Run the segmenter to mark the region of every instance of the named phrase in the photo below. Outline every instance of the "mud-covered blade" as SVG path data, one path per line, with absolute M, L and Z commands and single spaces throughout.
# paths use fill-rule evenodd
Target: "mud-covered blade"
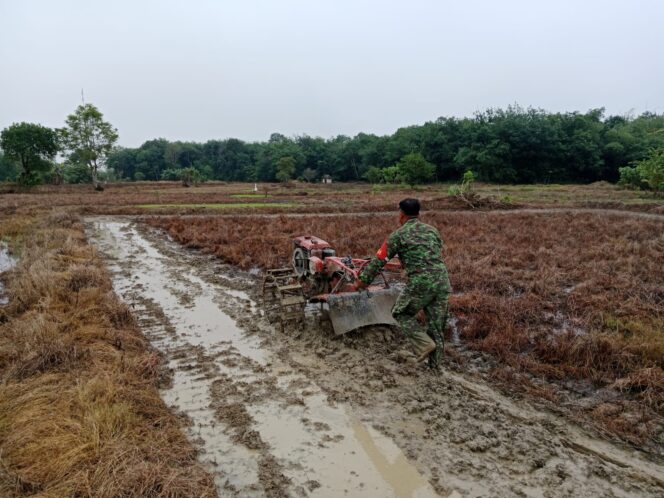
M 372 325 L 396 325 L 391 311 L 402 288 L 391 287 L 387 289 L 371 289 L 364 291 L 329 295 L 327 301 L 329 308 L 329 317 L 336 335 L 340 335 L 361 327 Z

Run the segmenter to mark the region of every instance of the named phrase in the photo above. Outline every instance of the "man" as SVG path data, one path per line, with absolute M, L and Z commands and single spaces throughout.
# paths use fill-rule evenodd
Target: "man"
M 443 333 L 447 322 L 448 300 L 450 286 L 446 267 L 442 258 L 442 239 L 437 229 L 419 220 L 420 203 L 418 199 L 408 198 L 399 202 L 399 222 L 401 226 L 391 234 L 359 277 L 361 288 L 369 285 L 387 262 L 397 254 L 406 272 L 409 282 L 397 300 L 392 311 L 393 316 L 415 348 L 418 362 L 428 358 L 430 368 L 437 369 L 442 358 L 443 350 Z M 423 311 L 426 318 L 426 327 L 420 323 L 417 316 Z

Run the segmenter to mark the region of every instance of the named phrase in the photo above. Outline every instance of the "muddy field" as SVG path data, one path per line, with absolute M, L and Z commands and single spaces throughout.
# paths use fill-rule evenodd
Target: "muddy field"
M 574 418 L 584 418 L 603 430 L 661 454 L 664 447 L 664 305 L 664 267 L 658 263 L 664 256 L 661 215 L 597 210 L 516 210 L 506 211 L 432 211 L 422 214 L 422 220 L 439 228 L 445 240 L 444 255 L 453 289 L 449 304 L 455 327 L 446 330 L 447 341 L 455 338 L 470 350 L 487 354 L 496 362 L 484 374 L 495 381 L 500 380 L 508 392 L 524 391 L 566 408 Z M 364 213 L 342 215 L 216 216 L 179 217 L 155 216 L 145 220 L 152 226 L 160 228 L 182 245 L 215 255 L 223 261 L 247 269 L 259 270 L 288 266 L 294 237 L 304 233 L 315 234 L 332 243 L 338 254 L 364 256 L 397 226 L 393 213 Z M 466 355 L 454 355 L 461 365 L 473 360 Z
M 572 423 L 564 411 L 557 412 L 531 398 L 506 395 L 481 377 L 491 369 L 491 360 L 480 353 L 453 348 L 464 362 L 452 362 L 438 375 L 400 360 L 406 345 L 400 335 L 392 330 L 376 328 L 336 338 L 311 309 L 304 329 L 279 332 L 265 320 L 259 304 L 260 273 L 226 265 L 214 257 L 187 250 L 151 228 L 124 218 L 88 218 L 87 235 L 101 250 L 112 273 L 115 291 L 132 307 L 146 336 L 168 361 L 161 395 L 185 421 L 189 438 L 201 451 L 200 458 L 214 475 L 220 496 L 379 496 L 383 497 L 469 496 L 663 496 L 664 470 L 660 457 L 608 439 Z

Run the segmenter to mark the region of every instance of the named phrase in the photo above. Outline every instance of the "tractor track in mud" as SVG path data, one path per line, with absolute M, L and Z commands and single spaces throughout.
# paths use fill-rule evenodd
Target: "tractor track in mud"
M 265 320 L 257 304 L 259 279 L 208 256 L 184 249 L 131 218 L 105 216 L 87 220 L 89 238 L 105 253 L 117 293 L 131 305 L 145 334 L 165 358 L 170 373 L 164 376 L 163 398 L 187 421 L 187 434 L 201 451 L 201 459 L 215 476 L 221 496 L 596 496 L 664 496 L 664 468 L 661 460 L 601 438 L 533 400 L 515 399 L 500 393 L 476 375 L 486 368 L 486 358 L 473 354 L 464 372 L 447 367 L 437 376 L 421 367 L 400 362 L 403 338 L 388 328 L 375 328 L 337 338 L 310 315 L 304 329 L 279 332 Z

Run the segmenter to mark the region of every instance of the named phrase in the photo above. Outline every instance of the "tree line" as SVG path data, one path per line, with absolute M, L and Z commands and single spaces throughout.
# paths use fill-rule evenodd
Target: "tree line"
M 74 183 L 92 182 L 96 189 L 102 190 L 100 174 L 104 172 L 106 160 L 118 138 L 117 130 L 103 119 L 103 115 L 93 104 L 83 104 L 67 117 L 63 128 L 53 129 L 34 123 L 15 123 L 0 132 L 0 146 L 2 150 L 0 157 L 0 181 L 15 181 L 22 185 L 29 186 L 46 181 L 57 184 L 65 182 Z M 54 161 L 59 152 L 66 158 L 61 164 Z
M 443 118 L 420 125 L 401 128 L 391 135 L 383 136 L 361 133 L 353 137 L 341 135 L 329 139 L 307 136 L 287 137 L 276 132 L 265 142 L 247 142 L 234 138 L 196 143 L 157 139 L 148 141 L 137 148 L 118 148 L 109 155 L 108 164 L 120 178 L 138 180 L 174 179 L 181 168 L 195 168 L 204 179 L 230 181 L 274 181 L 298 178 L 311 182 L 327 175 L 338 181 L 362 181 L 397 183 L 421 183 L 459 180 L 467 170 L 473 170 L 479 180 L 502 183 L 618 181 L 620 168 L 646 158 L 650 150 L 664 148 L 664 114 L 645 113 L 637 117 L 605 116 L 602 109 L 581 113 L 553 113 L 514 106 L 506 109 L 489 109 L 470 118 Z
M 584 112 L 551 113 L 544 110 L 511 106 L 505 109 L 489 109 L 466 118 L 444 117 L 424 124 L 401 128 L 391 135 L 380 136 L 364 133 L 352 137 L 341 135 L 328 139 L 306 135 L 289 137 L 274 132 L 265 142 L 248 142 L 233 138 L 202 143 L 153 139 L 136 148 L 112 147 L 106 156 L 106 174 L 109 179 L 136 181 L 177 180 L 184 177 L 205 180 L 238 181 L 286 181 L 292 179 L 315 181 L 327 176 L 337 181 L 369 181 L 373 183 L 425 183 L 437 181 L 458 181 L 466 171 L 472 170 L 478 180 L 499 183 L 526 183 L 619 181 L 621 169 L 645 160 L 664 147 L 664 114 L 644 113 L 638 116 L 605 116 L 603 108 Z M 69 155 L 70 168 L 87 158 Z

